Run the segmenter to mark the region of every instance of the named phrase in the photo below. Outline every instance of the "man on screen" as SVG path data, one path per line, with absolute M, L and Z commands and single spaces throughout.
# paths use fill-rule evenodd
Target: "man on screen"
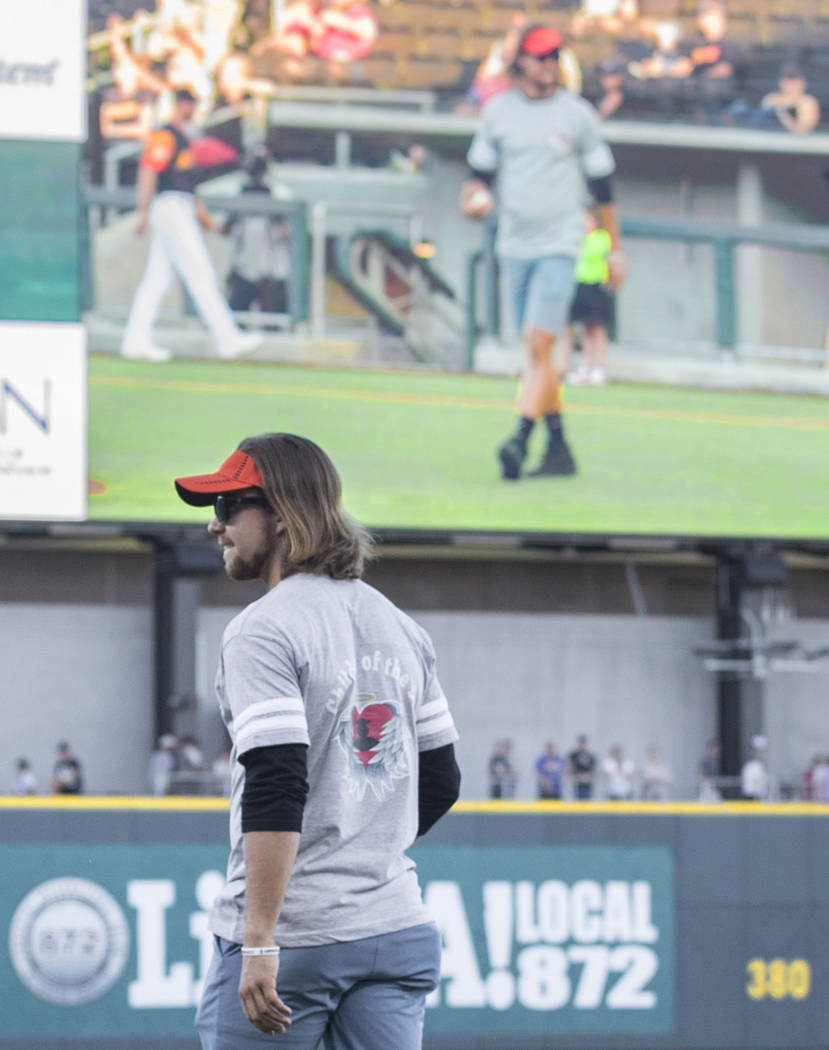
M 440 937 L 421 899 L 413 862 L 404 853 L 457 799 L 460 777 L 452 746 L 458 735 L 435 672 L 434 647 L 424 631 L 360 578 L 372 542 L 341 506 L 339 477 L 327 455 L 309 440 L 288 433 L 246 438 L 215 473 L 176 479 L 177 494 L 190 505 L 215 507 L 209 530 L 219 544 L 227 574 L 234 580 L 262 579 L 268 591 L 229 623 L 223 638 L 217 682 L 220 711 L 232 740 L 231 851 L 226 884 L 209 916 L 216 943 L 196 1021 L 204 1050 L 283 1047 L 298 1050 L 419 1050 L 426 999 L 439 977 Z
M 150 135 L 139 165 L 137 188 L 138 206 L 137 233 L 143 234 L 149 226 L 151 237 L 148 260 L 128 316 L 121 351 L 124 357 L 159 362 L 168 361 L 171 355 L 168 349 L 154 345 L 152 331 L 159 309 L 175 273 L 182 279 L 216 342 L 220 358 L 230 359 L 253 351 L 262 343 L 262 335 L 240 331 L 221 293 L 200 227 L 210 228 L 211 222 L 206 210 L 195 198 L 195 188 L 200 166 L 186 129 L 195 109 L 195 97 L 187 88 L 177 91 L 174 113 L 171 122 Z
M 587 184 L 598 209 L 601 225 L 610 234 L 609 283 L 615 289 L 624 280 L 624 262 L 610 179 L 615 166 L 611 152 L 602 139 L 599 118 L 591 104 L 560 86 L 559 54 L 563 41 L 556 28 L 531 25 L 521 36 L 511 71 L 515 86 L 491 99 L 483 109 L 481 124 L 466 155 L 472 176 L 464 185 L 460 204 L 465 215 L 482 219 L 495 208 L 495 199 L 489 188 L 497 176 L 499 215 L 497 250 L 513 306 L 515 326 L 522 340 L 525 362 L 518 402 L 517 430 L 497 450 L 504 479 L 519 479 L 534 424 L 543 417 L 548 435 L 544 457 L 530 476 L 572 475 L 577 467 L 564 436 L 561 412 L 561 384 L 553 360 L 553 344 L 566 323 L 575 284 L 576 261 L 584 235 L 583 216 Z

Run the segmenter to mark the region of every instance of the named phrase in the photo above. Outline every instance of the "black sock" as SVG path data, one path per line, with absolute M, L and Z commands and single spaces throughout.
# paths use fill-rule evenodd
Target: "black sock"
M 518 425 L 515 436 L 525 450 L 529 439 L 529 438 L 535 424 L 535 420 L 530 418 L 521 416 L 519 418 Z
M 545 415 L 544 419 L 548 432 L 548 449 L 555 448 L 559 446 L 564 440 L 562 419 L 560 412 L 553 412 Z

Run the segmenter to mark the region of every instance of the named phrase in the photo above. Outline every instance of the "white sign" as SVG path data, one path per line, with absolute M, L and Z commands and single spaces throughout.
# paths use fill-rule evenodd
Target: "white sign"
M 129 956 L 129 933 L 123 912 L 112 896 L 98 884 L 82 878 L 58 878 L 40 885 L 27 894 L 14 913 L 10 927 L 9 942 L 11 961 L 19 977 L 29 990 L 43 1000 L 65 1006 L 75 1006 L 96 1000 L 112 987 L 121 975 Z
M 0 322 L 0 520 L 76 520 L 85 518 L 87 505 L 86 447 L 86 351 L 84 326 L 75 324 Z
M 4 0 L 0 4 L 0 138 L 84 141 L 86 137 L 85 57 L 85 0 L 27 0 L 21 3 Z

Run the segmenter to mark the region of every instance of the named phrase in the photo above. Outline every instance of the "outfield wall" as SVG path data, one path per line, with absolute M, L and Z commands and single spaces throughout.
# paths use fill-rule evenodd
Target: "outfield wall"
M 711 569 L 703 560 L 658 564 L 652 559 L 630 561 L 645 613 L 634 616 L 623 560 L 448 560 L 386 557 L 370 569 L 369 580 L 426 626 L 435 639 L 441 678 L 459 725 L 464 800 L 487 797 L 486 764 L 494 739 L 508 735 L 514 740 L 519 799 L 533 798 L 532 763 L 543 740 L 551 736 L 564 750 L 582 730 L 601 755 L 618 740 L 638 763 L 651 743 L 658 744 L 674 770 L 676 798 L 695 795 L 696 764 L 707 738 L 716 732 L 715 681 L 691 648 L 715 637 Z M 9 776 L 18 755 L 28 756 L 42 791 L 48 791 L 56 741 L 67 738 L 84 763 L 89 793 L 140 794 L 147 790 L 146 769 L 154 735 L 152 589 L 153 571 L 151 554 L 0 549 L 0 625 L 7 704 L 0 744 L 0 768 Z M 770 674 L 745 705 L 751 731 L 766 731 L 771 772 L 800 786 L 803 771 L 814 752 L 828 750 L 829 710 L 825 702 L 825 674 Z M 208 762 L 220 753 L 224 739 L 212 688 L 221 630 L 240 607 L 262 594 L 258 583 L 236 584 L 218 574 L 199 581 L 184 581 L 199 609 L 190 660 L 197 708 L 176 713 L 176 729 L 200 736 Z M 791 570 L 791 596 L 798 618 L 772 628 L 774 638 L 798 640 L 809 649 L 823 646 L 829 633 L 829 606 L 822 572 Z
M 629 1048 L 815 1050 L 829 1045 L 829 889 L 823 876 L 829 847 L 829 807 L 687 806 L 508 804 L 460 805 L 414 849 L 424 893 L 443 934 L 442 980 L 427 1009 L 425 1050 L 620 1050 Z M 87 799 L 61 801 L 0 799 L 0 909 L 9 935 L 0 950 L 0 1001 L 16 1007 L 5 1011 L 0 1046 L 11 1050 L 197 1050 L 191 1026 L 211 943 L 205 913 L 220 881 L 227 853 L 225 804 L 217 800 Z

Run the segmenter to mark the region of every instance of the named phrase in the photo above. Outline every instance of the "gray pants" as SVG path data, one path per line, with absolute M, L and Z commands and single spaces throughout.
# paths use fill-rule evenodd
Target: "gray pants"
M 351 1050 L 415 1050 L 421 1049 L 426 995 L 438 985 L 440 965 L 440 936 L 434 924 L 424 924 L 394 933 L 348 942 L 305 948 L 282 949 L 276 986 L 280 996 L 292 1010 L 292 1024 L 284 1035 L 264 1035 L 246 1019 L 238 995 L 241 961 L 240 946 L 216 936 L 213 954 L 196 1020 L 203 1050 Z

